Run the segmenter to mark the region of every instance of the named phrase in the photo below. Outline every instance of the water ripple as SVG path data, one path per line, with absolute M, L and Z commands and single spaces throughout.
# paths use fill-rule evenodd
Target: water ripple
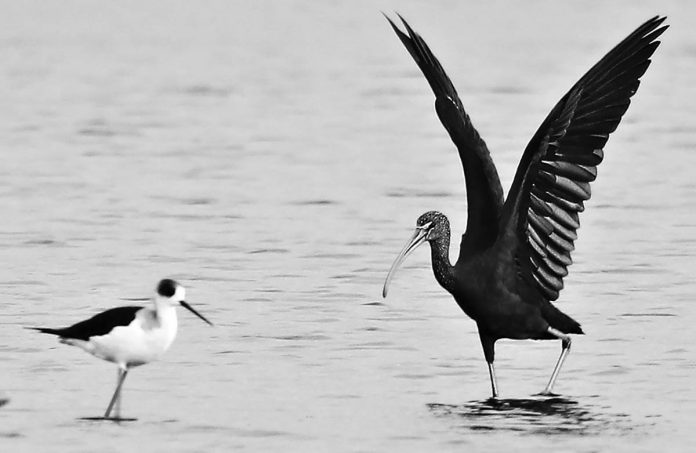
M 595 435 L 603 433 L 622 434 L 632 430 L 636 427 L 631 423 L 627 414 L 606 412 L 602 407 L 584 404 L 572 399 L 560 397 L 525 399 L 489 399 L 481 401 L 474 401 L 458 405 L 434 403 L 426 405 L 435 416 L 453 419 L 458 427 L 474 431 L 510 431 L 531 434 L 542 434 L 549 435 L 558 434 Z

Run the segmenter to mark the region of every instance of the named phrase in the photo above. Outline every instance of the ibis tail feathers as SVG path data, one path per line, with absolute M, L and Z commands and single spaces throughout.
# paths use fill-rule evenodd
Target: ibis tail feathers
M 569 316 L 562 312 L 550 303 L 547 303 L 542 305 L 542 315 L 549 324 L 552 327 L 566 334 L 584 334 L 580 324 Z M 556 337 L 548 337 L 552 339 Z

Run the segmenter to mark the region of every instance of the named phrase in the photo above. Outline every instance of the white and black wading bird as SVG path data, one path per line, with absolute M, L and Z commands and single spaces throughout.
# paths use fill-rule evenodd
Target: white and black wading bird
M 36 327 L 30 328 L 41 332 L 59 336 L 62 343 L 80 347 L 96 357 L 118 364 L 118 376 L 116 388 L 102 419 L 115 420 L 123 420 L 120 415 L 121 388 L 128 372 L 132 368 L 156 360 L 169 349 L 177 334 L 177 323 L 176 306 L 181 305 L 210 325 L 213 325 L 185 301 L 185 288 L 172 279 L 164 279 L 159 282 L 153 301 L 153 307 L 125 306 L 110 309 L 69 327 L 56 329 L 52 328 Z M 112 419 L 111 412 L 116 405 L 116 415 Z

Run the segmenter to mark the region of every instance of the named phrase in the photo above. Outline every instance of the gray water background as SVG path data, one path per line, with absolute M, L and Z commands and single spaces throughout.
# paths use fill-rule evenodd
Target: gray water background
M 2 293 L 0 341 L 0 450 L 5 451 L 551 451 L 689 451 L 696 417 L 694 262 L 696 230 L 696 39 L 694 2 L 455 2 L 380 1 L 376 2 L 46 1 L 2 2 L 0 20 L 0 286 Z M 581 228 L 572 268 L 558 306 L 584 325 L 556 388 L 563 398 L 548 403 L 531 396 L 543 388 L 560 349 L 557 342 L 499 341 L 496 361 L 503 401 L 490 404 L 488 376 L 474 325 L 432 278 L 426 246 L 411 257 L 394 281 L 389 299 L 380 299 L 384 275 L 423 211 L 437 208 L 451 217 L 455 252 L 466 221 L 465 194 L 458 157 L 435 114 L 429 87 L 379 11 L 402 13 L 426 39 L 453 80 L 480 133 L 486 138 L 506 190 L 525 144 L 551 107 L 583 72 L 640 23 L 660 12 L 671 24 L 625 120 L 609 142 Z M 80 417 L 101 415 L 113 390 L 116 367 L 22 327 L 67 325 L 124 302 L 119 298 L 148 296 L 159 278 L 175 277 L 188 288 L 188 300 L 217 325 L 212 329 L 182 310 L 178 339 L 161 361 L 133 370 L 124 387 L 124 414 L 139 420 L 121 425 L 80 421 Z

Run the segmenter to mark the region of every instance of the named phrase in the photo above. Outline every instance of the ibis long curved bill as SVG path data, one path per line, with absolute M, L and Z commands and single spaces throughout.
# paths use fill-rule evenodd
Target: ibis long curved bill
M 194 314 L 208 324 L 212 326 L 213 324 L 207 319 L 192 307 L 185 301 L 181 300 L 179 304 Z
M 396 271 L 407 257 L 417 248 L 426 241 L 430 224 L 417 227 L 412 236 L 397 257 L 393 263 L 386 278 L 382 292 L 383 298 L 387 298 L 388 287 L 392 278 Z

